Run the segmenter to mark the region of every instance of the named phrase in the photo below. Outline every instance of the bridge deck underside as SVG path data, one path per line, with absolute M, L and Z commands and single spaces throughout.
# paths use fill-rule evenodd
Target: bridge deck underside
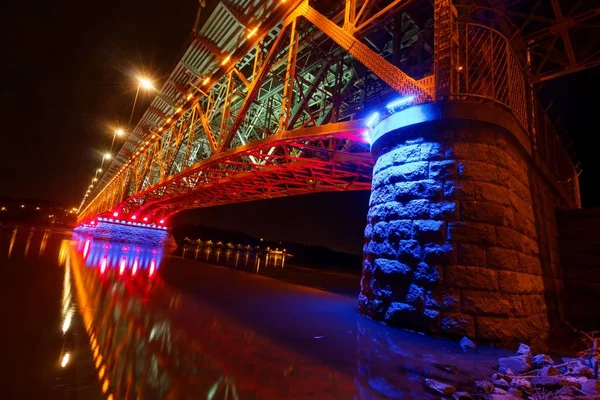
M 234 149 L 196 164 L 164 181 L 139 192 L 117 204 L 118 196 L 112 196 L 113 203 L 99 204 L 98 215 L 112 210 L 113 206 L 120 213 L 148 219 L 165 219 L 177 212 L 188 209 L 319 192 L 359 190 L 369 190 L 371 186 L 372 167 L 374 162 L 368 151 L 363 120 L 357 120 L 289 131 Z
M 213 159 L 198 164 L 166 181 L 148 189 L 126 200 L 123 212 L 152 218 L 158 215 L 165 218 L 181 210 L 318 192 L 358 190 L 370 190 L 373 160 L 364 144 L 364 152 L 351 152 L 362 139 L 362 129 L 329 133 L 320 126 L 318 129 L 305 129 L 289 132 L 231 151 Z M 360 123 L 334 124 L 334 129 L 358 127 Z

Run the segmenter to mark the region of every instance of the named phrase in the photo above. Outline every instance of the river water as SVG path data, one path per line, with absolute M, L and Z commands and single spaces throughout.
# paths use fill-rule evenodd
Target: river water
M 3 344 L 2 398 L 27 399 L 301 399 L 367 399 L 390 398 L 423 399 L 436 397 L 424 391 L 424 378 L 429 377 L 464 387 L 493 373 L 497 357 L 506 355 L 506 351 L 484 347 L 464 354 L 456 342 L 437 339 L 385 326 L 362 317 L 356 312 L 356 297 L 339 290 L 320 290 L 338 284 L 353 285 L 356 279 L 314 271 L 302 272 L 302 282 L 291 283 L 269 275 L 269 265 L 264 266 L 268 276 L 210 264 L 167 253 L 161 249 L 121 243 L 100 242 L 63 232 L 27 227 L 0 227 L 0 254 L 3 326 L 1 339 Z M 319 285 L 310 285 L 311 275 Z

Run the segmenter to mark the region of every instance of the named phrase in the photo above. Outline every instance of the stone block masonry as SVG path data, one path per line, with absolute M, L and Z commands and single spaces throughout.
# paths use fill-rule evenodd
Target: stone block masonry
M 466 336 L 496 342 L 542 339 L 548 335 L 550 324 L 559 322 L 562 317 L 560 262 L 557 258 L 558 240 L 554 211 L 565 203 L 550 187 L 532 163 L 527 153 L 509 131 L 493 124 L 467 120 L 447 120 L 422 123 L 386 133 L 372 146 L 376 160 L 365 237 L 363 269 L 358 309 L 365 315 L 394 325 L 452 337 Z

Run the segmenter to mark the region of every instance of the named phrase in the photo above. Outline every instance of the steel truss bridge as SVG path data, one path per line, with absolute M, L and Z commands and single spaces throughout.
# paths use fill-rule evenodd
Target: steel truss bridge
M 151 103 L 106 172 L 84 198 L 78 212 L 81 223 L 103 214 L 159 223 L 181 210 L 316 192 L 370 190 L 373 161 L 369 152 L 367 120 L 374 111 L 386 110 L 385 104 L 402 97 L 411 105 L 441 100 L 493 102 L 510 111 L 528 134 L 534 146 L 551 167 L 559 183 L 576 196 L 579 169 L 568 146 L 562 144 L 544 110 L 535 97 L 536 86 L 542 82 L 600 64 L 600 43 L 595 28 L 600 20 L 600 9 L 594 1 L 524 0 L 501 1 L 497 0 L 345 0 L 225 0 L 213 1 L 200 8 L 187 50 Z

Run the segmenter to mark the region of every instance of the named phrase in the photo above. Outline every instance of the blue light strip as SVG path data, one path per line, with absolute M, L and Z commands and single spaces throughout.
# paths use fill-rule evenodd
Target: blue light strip
M 392 110 L 396 108 L 397 107 L 408 104 L 414 100 L 416 96 L 407 96 L 398 99 L 389 103 L 386 107 L 387 108 Z
M 367 127 L 372 128 L 378 122 L 380 114 L 378 113 L 380 112 L 373 112 L 369 117 L 366 123 Z

